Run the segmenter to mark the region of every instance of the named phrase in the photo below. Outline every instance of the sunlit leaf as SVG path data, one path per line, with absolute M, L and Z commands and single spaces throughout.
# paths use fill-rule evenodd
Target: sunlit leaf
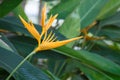
M 28 18 L 24 11 L 24 10 L 21 5 L 18 5 L 13 11 L 14 15 L 18 17 L 20 15 L 21 16 L 26 20 L 28 20 Z
M 86 27 L 94 21 L 99 13 L 103 7 L 109 0 L 82 0 L 79 7 L 79 13 L 81 21 L 80 24 L 81 22 L 81 27 L 82 29 Z
M 110 16 L 116 12 L 117 10 L 118 8 L 119 10 L 120 4 L 120 0 L 109 0 L 109 2 L 107 2 L 107 3 L 104 7 L 99 14 L 97 18 L 99 19 L 103 19 Z
M 71 13 L 73 12 L 80 3 L 81 0 L 69 0 L 65 1 L 61 1 L 58 5 L 55 6 L 50 10 L 49 15 L 53 14 L 52 15 L 59 13 L 57 14 L 59 14 L 57 18 L 58 18 L 62 19 L 60 18 L 64 19 Z M 70 4 L 71 4 L 71 5 L 70 6 Z
M 64 36 L 68 38 L 72 38 L 78 36 L 80 33 L 80 22 L 79 24 L 80 20 L 80 19 L 77 11 L 74 12 L 68 16 L 65 20 L 63 24 L 59 29 L 60 33 L 64 35 Z M 74 42 L 71 43 L 66 46 L 72 47 L 72 46 Z

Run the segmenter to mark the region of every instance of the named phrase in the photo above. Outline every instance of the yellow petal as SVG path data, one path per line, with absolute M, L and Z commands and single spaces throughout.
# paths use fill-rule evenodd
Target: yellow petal
M 41 26 L 44 27 L 45 25 L 46 13 L 46 3 L 42 9 L 41 20 Z
M 45 27 L 46 29 L 46 31 L 50 28 L 53 22 L 56 18 L 58 15 L 57 13 L 56 15 L 52 17 L 52 15 L 50 18 L 48 22 Z
M 83 37 L 81 36 L 82 37 L 78 37 L 66 40 L 53 42 L 45 42 L 43 43 L 39 46 L 38 47 L 36 50 L 37 51 L 46 50 L 56 48 L 64 45 L 68 43 L 79 39 Z
M 19 15 L 21 22 L 22 20 L 23 25 L 24 23 L 25 28 L 27 28 L 27 29 L 32 35 L 35 39 L 39 40 L 40 35 L 32 23 L 33 22 L 28 23 L 20 16 Z
M 56 15 L 52 17 L 52 16 L 51 14 L 50 18 L 45 26 L 42 26 L 42 31 L 41 36 L 43 36 L 48 30 L 51 26 L 53 22 L 56 18 L 58 15 L 57 13 Z
M 41 36 L 45 34 L 44 33 L 48 32 L 47 31 L 46 27 L 45 26 L 44 24 L 42 27 L 42 31 Z M 49 21 L 48 22 L 51 20 L 52 16 L 51 14 Z M 47 24 L 46 23 L 46 25 L 47 25 Z
M 85 40 L 101 40 L 106 38 L 104 37 L 94 37 L 86 36 Z

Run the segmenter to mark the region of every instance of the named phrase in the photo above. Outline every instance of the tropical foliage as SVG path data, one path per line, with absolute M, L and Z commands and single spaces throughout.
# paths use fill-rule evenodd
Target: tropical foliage
M 43 51 L 39 51 L 22 64 L 15 72 L 10 79 L 11 80 L 119 80 L 120 78 L 120 0 L 41 0 L 40 4 L 44 5 L 46 3 L 48 6 L 47 7 L 51 6 L 50 10 L 47 15 L 49 19 L 50 15 L 53 15 L 58 14 L 57 19 L 56 26 L 49 29 L 47 34 L 49 35 L 51 31 L 56 34 L 53 36 L 57 36 L 58 42 L 71 39 L 75 39 L 75 37 L 80 38 L 78 37 L 83 36 L 83 38 L 75 41 L 63 46 L 56 48 L 48 50 L 48 49 Z M 31 29 L 29 27 L 28 32 L 25 27 L 20 20 L 19 15 L 24 17 L 20 19 L 26 19 L 24 20 L 28 22 L 30 21 L 26 15 L 22 7 L 22 4 L 23 0 L 1 0 L 0 3 L 0 78 L 1 80 L 5 80 L 21 61 L 25 59 L 37 45 L 38 44 L 36 40 L 37 39 L 38 39 L 33 33 L 29 33 Z M 43 30 L 42 26 L 38 24 L 34 24 L 35 27 L 40 34 Z M 64 22 L 60 24 L 59 23 L 60 20 L 63 20 Z M 57 3 L 51 3 L 55 1 L 57 1 Z M 9 13 L 13 14 L 11 17 Z M 31 23 L 27 25 L 34 25 Z M 53 44 L 48 45 L 53 46 Z M 52 37 L 52 34 L 49 36 Z M 41 39 L 44 41 L 44 38 Z M 45 15 L 41 16 L 42 17 Z

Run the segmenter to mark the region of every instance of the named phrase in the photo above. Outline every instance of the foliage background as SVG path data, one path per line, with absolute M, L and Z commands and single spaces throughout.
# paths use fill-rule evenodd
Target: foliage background
M 85 29 L 89 26 L 94 22 L 97 22 L 88 32 L 87 36 L 92 38 L 95 37 L 104 37 L 104 39 L 96 40 L 87 40 L 83 39 L 55 49 L 39 52 L 35 55 L 33 56 L 31 61 L 26 61 L 16 72 L 11 79 L 12 80 L 119 80 L 120 78 L 120 0 L 40 0 L 40 11 L 45 2 L 47 3 L 50 10 L 48 12 L 48 18 L 51 14 L 53 15 L 57 13 L 59 14 L 55 24 L 57 24 L 50 30 L 54 30 L 54 31 L 58 37 L 59 41 L 68 38 L 72 38 L 77 36 L 84 35 L 85 36 L 83 32 L 80 31 L 84 29 Z M 18 65 L 20 61 L 32 51 L 37 44 L 35 40 L 32 37 L 27 31 L 21 23 L 18 17 L 18 15 L 20 15 L 29 21 L 27 16 L 24 11 L 22 4 L 23 0 L 1 0 L 0 3 L 0 79 L 3 80 L 7 77 L 10 72 Z M 38 24 L 35 24 L 36 28 L 41 32 L 40 24 L 36 23 Z M 59 20 L 63 20 L 63 24 L 59 24 Z M 39 22 L 39 18 L 38 21 Z

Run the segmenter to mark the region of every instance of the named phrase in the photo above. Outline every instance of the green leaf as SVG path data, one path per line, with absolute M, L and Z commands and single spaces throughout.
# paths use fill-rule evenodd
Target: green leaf
M 73 75 L 71 80 L 85 80 L 83 79 L 78 75 Z
M 89 79 L 90 80 L 113 80 L 115 79 L 111 79 L 113 78 L 109 76 L 102 72 L 98 70 L 99 71 L 89 68 L 91 67 L 89 67 L 82 65 L 79 63 L 80 64 L 76 64 L 78 67 L 79 65 L 79 67 L 86 75 Z
M 86 75 L 89 80 L 115 80 L 110 77 L 110 76 L 103 72 L 97 69 L 86 64 L 80 62 L 76 60 L 71 60 L 70 63 L 71 64 L 67 66 L 69 66 L 73 65 L 75 67 L 80 69 L 80 71 L 82 71 L 84 75 Z
M 42 0 L 45 1 L 58 1 L 56 0 Z
M 23 36 L 15 36 L 17 37 L 13 37 L 9 38 L 10 40 L 13 44 L 19 53 L 21 53 L 21 55 L 26 56 L 34 49 L 37 44 L 36 40 L 34 40 L 34 39 Z M 66 57 L 60 54 L 59 54 L 56 52 L 49 50 L 45 51 L 39 52 L 35 55 L 34 56 L 38 58 L 46 58 L 44 59 L 48 58 L 49 60 L 49 58 L 58 60 L 61 59 L 63 60 L 67 58 Z
M 79 7 L 79 13 L 81 21 L 80 24 L 81 22 L 81 28 L 83 29 L 84 28 L 94 21 L 103 7 L 108 1 L 109 0 L 82 0 Z
M 55 57 L 51 57 L 54 55 L 57 57 L 57 56 L 61 57 L 59 55 L 55 55 L 54 53 L 55 53 L 54 51 L 59 52 L 55 54 L 61 53 L 59 54 L 63 54 L 72 58 L 74 58 L 80 61 L 85 64 L 92 66 L 94 68 L 99 70 L 103 72 L 103 71 L 106 72 L 111 73 L 117 75 L 119 75 L 118 77 L 120 76 L 119 74 L 120 67 L 116 64 L 111 61 L 100 56 L 93 53 L 92 53 L 85 51 L 77 51 L 71 49 L 71 48 L 63 47 L 59 47 L 61 48 L 57 48 L 53 50 L 52 54 L 50 51 L 44 51 L 36 54 L 41 56 L 38 57 L 41 57 L 43 53 L 44 57 L 47 53 L 48 54 L 52 56 L 50 57 L 53 58 Z M 16 39 L 16 42 L 15 40 L 11 42 L 13 42 L 16 46 L 19 45 L 15 43 L 17 42 L 19 42 L 17 41 L 22 42 L 18 44 L 21 45 L 25 46 L 25 45 L 22 44 L 28 44 L 26 45 L 25 49 L 27 48 L 27 45 L 30 49 L 30 46 L 33 41 L 31 40 L 27 40 L 23 39 L 23 41 L 21 36 L 20 39 L 21 40 Z M 100 74 L 98 71 L 99 76 L 101 76 L 106 73 Z M 90 72 L 94 74 L 94 70 L 93 72 Z M 13 39 L 12 37 L 11 40 Z M 29 43 L 27 42 L 30 41 Z M 90 75 L 93 76 L 95 75 Z
M 24 19 L 28 21 L 28 18 L 24 11 L 24 10 L 21 5 L 21 4 L 17 6 L 13 11 L 14 15 L 18 17 L 19 15 L 23 17 Z
M 105 36 L 106 39 L 109 39 L 115 41 L 120 41 L 120 28 L 118 27 L 112 26 L 108 26 L 103 28 L 102 28 L 99 33 L 98 35 L 101 36 Z
M 35 54 L 33 58 L 36 59 L 34 58 L 38 58 L 47 59 L 48 63 L 47 61 L 48 65 L 47 65 L 49 70 L 55 74 L 59 73 L 56 71 L 59 71 L 61 63 L 62 61 L 63 63 L 66 58 L 66 56 L 64 56 L 60 54 L 59 54 L 56 52 L 49 50 L 45 51 L 37 52 L 36 56 Z M 14 45 L 15 47 L 19 52 L 20 53 L 22 54 L 20 55 L 27 56 L 30 51 L 31 53 L 31 50 L 33 50 L 36 44 L 36 41 L 31 38 L 29 38 L 22 36 L 17 36 L 19 37 L 15 37 L 9 38 Z M 58 68 L 55 67 L 56 65 L 57 67 Z
M 74 8 L 75 10 L 80 3 L 80 0 L 68 0 L 66 1 L 62 2 L 64 1 L 62 1 L 57 5 L 53 7 L 50 11 L 48 15 L 49 15 L 53 14 L 51 15 L 59 14 L 57 18 L 62 19 L 60 18 L 64 19 L 71 13 L 74 11 Z M 71 4 L 71 5 L 70 6 L 70 4 Z
M 74 12 L 68 16 L 65 20 L 63 24 L 59 29 L 60 33 L 62 34 L 67 38 L 72 38 L 78 36 L 80 33 L 80 22 L 79 24 L 80 20 L 79 15 L 77 11 Z M 74 42 L 71 43 L 66 46 L 72 47 L 72 46 Z
M 0 36 L 0 42 L 1 44 L 0 45 L 1 47 L 6 49 L 10 51 L 18 54 L 17 50 L 15 48 L 11 42 L 7 39 L 7 37 L 2 34 Z
M 78 51 L 73 50 L 64 46 L 62 47 L 60 47 L 53 50 L 57 52 L 65 55 L 76 59 L 84 63 L 92 66 L 99 69 L 104 71 L 107 72 L 111 73 L 112 74 L 119 75 L 120 77 L 119 71 L 120 73 L 120 66 L 109 60 L 104 58 L 103 57 L 96 54 L 95 54 L 85 51 L 82 50 Z
M 120 36 L 119 38 L 120 34 L 119 36 L 120 30 L 120 11 L 116 13 L 110 17 L 107 18 L 100 21 L 100 23 L 98 25 L 100 29 L 98 35 L 99 36 L 105 36 L 105 39 L 107 39 L 115 41 L 120 41 Z M 93 28 L 94 30 L 93 31 L 97 30 L 94 28 Z
M 109 25 L 114 25 L 120 27 L 120 11 L 116 13 L 110 17 L 102 20 L 100 22 L 100 26 L 103 27 Z
M 0 56 L 0 63 L 1 67 L 9 72 L 11 72 L 23 58 L 24 57 L 19 56 L 18 53 L 15 48 L 9 40 L 3 35 L 1 35 L 0 48 L 0 52 L 3 52 L 1 53 L 0 54 L 1 58 Z M 30 63 L 26 61 L 20 68 L 16 73 L 17 74 L 14 74 L 15 79 L 16 79 L 18 80 L 18 76 L 19 78 L 19 80 L 23 79 L 26 80 L 30 79 L 28 80 L 36 79 L 49 80 L 49 79 L 45 73 L 41 70 L 36 68 L 30 64 Z M 13 63 L 15 64 L 10 64 Z
M 104 42 L 103 41 L 99 41 L 98 43 L 97 41 L 91 50 L 93 52 L 102 56 L 111 60 L 120 65 L 120 53 L 119 55 L 120 50 L 118 50 L 117 46 L 115 47 L 114 45 L 113 47 L 108 45 Z
M 16 5 L 18 5 L 23 1 L 21 0 L 16 0 L 18 1 L 14 0 L 2 0 L 2 3 L 0 5 L 0 17 L 2 17 L 6 15 L 7 14 L 16 7 L 18 6 Z
M 115 13 L 120 6 L 120 0 L 108 0 L 110 1 L 106 4 L 97 17 L 99 19 L 103 19 L 110 16 Z
M 21 32 L 23 34 L 27 34 L 25 35 L 30 36 L 29 32 L 26 30 L 20 21 L 20 20 L 14 17 L 3 17 L 5 18 L 1 18 L 0 21 L 0 26 L 1 24 L 0 29 L 2 29 L 14 32 Z
M 50 71 L 47 70 L 45 71 L 47 75 L 48 74 L 51 78 L 53 80 L 60 80 L 60 79 L 53 75 Z
M 8 30 L 9 31 L 16 32 L 21 34 L 25 34 L 26 36 L 33 37 L 31 35 L 23 25 L 20 21 L 21 20 L 15 17 L 3 17 L 5 18 L 1 18 L 0 21 L 0 29 Z M 62 35 L 56 30 L 55 32 L 53 29 L 53 32 L 57 33 L 55 35 L 60 37 L 57 38 L 58 40 L 67 39 Z M 41 33 L 41 26 L 36 24 L 34 24 L 34 25 L 38 31 L 39 32 Z M 52 29 L 49 29 L 48 32 L 49 33 Z
M 22 57 L 16 53 L 15 53 L 8 49 L 12 49 L 9 47 L 11 46 L 6 43 L 2 41 L 1 40 L 0 45 L 0 64 L 2 68 L 9 72 L 11 72 L 20 62 L 21 61 L 23 60 L 23 57 Z M 26 61 L 16 72 L 14 75 L 14 78 L 17 80 L 34 80 L 32 79 L 39 80 L 49 80 L 48 76 L 40 69 L 38 69 L 32 65 L 28 62 Z M 1 46 L 5 45 L 7 46 L 5 47 L 1 47 Z M 1 45 L 2 43 L 3 45 Z
M 116 64 L 111 61 L 100 56 L 96 54 L 85 51 L 76 51 L 66 47 L 59 47 L 61 48 L 57 48 L 53 50 L 52 54 L 49 50 L 49 52 L 46 51 L 40 52 L 40 54 L 38 53 L 36 54 L 41 56 L 38 57 L 42 56 L 42 54 L 43 52 L 43 55 L 49 54 L 49 56 L 50 54 L 52 59 L 52 55 L 56 55 L 54 54 L 55 52 L 54 51 L 59 52 L 55 54 L 62 53 L 60 54 L 66 55 L 72 58 L 74 58 L 81 61 L 86 64 L 90 65 L 100 70 L 111 73 L 117 75 L 119 75 L 120 67 Z M 16 39 L 16 41 L 22 42 L 20 43 L 19 44 L 20 45 L 21 44 L 22 46 L 25 42 L 26 43 L 28 44 L 28 41 L 34 42 L 30 40 L 28 40 L 22 41 L 22 37 L 21 39 L 20 37 L 21 41 Z M 28 47 L 30 48 L 31 43 L 29 43 L 29 45 L 27 45 L 26 46 L 27 49 L 27 46 L 30 46 Z M 16 43 L 12 41 L 13 43 L 15 43 L 13 44 L 17 46 L 18 44 L 15 44 Z

